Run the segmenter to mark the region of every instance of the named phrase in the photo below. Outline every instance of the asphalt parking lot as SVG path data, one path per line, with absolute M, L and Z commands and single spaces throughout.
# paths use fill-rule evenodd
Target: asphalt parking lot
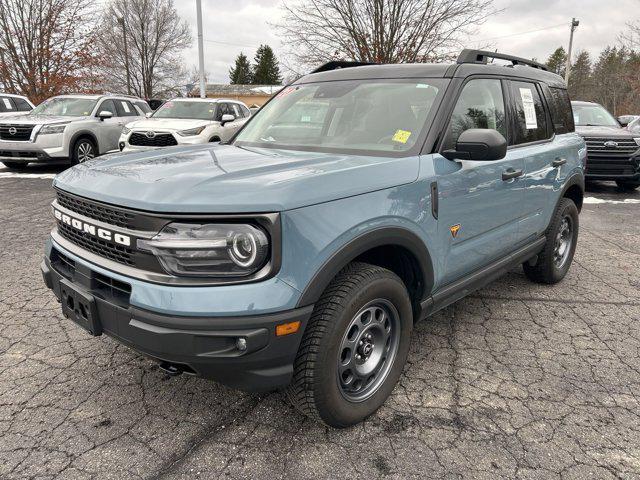
M 105 336 L 92 338 L 63 317 L 54 296 L 43 285 L 39 270 L 44 241 L 53 223 L 48 206 L 53 197 L 50 185 L 54 170 L 35 167 L 16 175 L 0 169 L 0 478 L 389 478 L 640 478 L 640 193 L 619 193 L 613 184 L 601 184 L 589 190 L 581 218 L 581 232 L 576 258 L 567 279 L 555 287 L 533 285 L 518 270 L 415 327 L 408 367 L 391 399 L 378 413 L 359 426 L 341 431 L 328 429 L 303 418 L 285 404 L 282 394 L 253 395 L 234 391 L 205 380 L 184 376 L 169 378 L 152 363 Z

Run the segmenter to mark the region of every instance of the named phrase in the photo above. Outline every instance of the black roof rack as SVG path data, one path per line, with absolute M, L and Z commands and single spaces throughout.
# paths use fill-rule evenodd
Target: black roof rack
M 378 65 L 375 63 L 368 62 L 350 61 L 331 61 L 322 65 L 309 73 L 316 73 L 346 68 L 362 66 L 373 65 Z
M 498 59 L 509 61 L 514 65 L 524 65 L 543 70 L 548 71 L 547 66 L 532 60 L 501 53 L 478 50 L 465 49 L 459 54 L 457 61 L 458 64 L 466 64 L 470 63 L 477 64 L 487 64 L 489 58 Z

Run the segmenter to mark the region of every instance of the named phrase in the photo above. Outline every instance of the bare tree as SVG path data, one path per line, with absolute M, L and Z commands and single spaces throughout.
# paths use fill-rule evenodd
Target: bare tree
M 13 92 L 23 94 L 37 102 L 56 94 L 92 90 L 95 86 L 95 78 L 92 74 L 96 59 L 94 52 L 94 27 L 92 23 L 91 0 L 0 0 L 0 87 Z
M 172 0 L 111 0 L 107 6 L 101 22 L 100 51 L 105 60 L 101 69 L 105 77 L 105 87 L 109 90 L 133 94 L 145 98 L 149 98 L 183 89 L 188 77 L 181 56 L 183 50 L 191 45 L 192 39 L 188 24 L 179 18 Z
M 300 64 L 308 66 L 332 59 L 350 59 L 360 61 L 390 63 L 437 61 L 451 55 L 453 51 L 459 49 L 463 40 L 476 31 L 478 26 L 496 12 L 492 0 L 307 0 L 301 3 L 285 3 L 283 20 L 277 26 L 288 44 L 296 47 L 288 53 Z

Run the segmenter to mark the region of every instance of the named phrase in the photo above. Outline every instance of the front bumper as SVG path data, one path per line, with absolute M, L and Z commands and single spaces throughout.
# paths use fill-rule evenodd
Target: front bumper
M 0 141 L 0 161 L 25 162 L 54 162 L 68 159 L 68 152 L 63 146 L 63 134 L 55 134 L 51 135 L 45 135 L 36 137 L 35 141 Z
M 220 317 L 178 316 L 156 313 L 133 306 L 128 301 L 125 283 L 112 279 L 80 263 L 70 261 L 62 253 L 63 261 L 56 255 L 62 254 L 53 248 L 40 265 L 45 283 L 54 293 L 59 301 L 64 301 L 64 285 L 71 283 L 76 288 L 87 293 L 94 299 L 101 330 L 93 334 L 105 333 L 122 343 L 160 363 L 164 367 L 214 380 L 231 387 L 249 391 L 268 391 L 289 385 L 293 372 L 293 365 L 304 329 L 312 311 L 312 306 L 270 314 Z M 275 330 L 277 324 L 300 321 L 300 327 L 297 333 L 276 337 Z M 246 349 L 240 350 L 237 343 L 241 337 L 246 343 Z

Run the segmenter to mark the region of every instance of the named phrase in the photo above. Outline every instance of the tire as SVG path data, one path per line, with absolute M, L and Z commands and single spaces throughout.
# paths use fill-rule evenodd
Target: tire
M 18 169 L 26 167 L 28 164 L 29 163 L 21 162 L 13 162 L 7 161 L 9 162 L 2 162 L 7 168 L 14 169 Z
M 575 204 L 570 198 L 562 198 L 554 214 L 546 233 L 546 242 L 544 248 L 537 258 L 535 265 L 531 265 L 529 261 L 523 264 L 524 273 L 533 282 L 545 284 L 554 284 L 559 282 L 563 279 L 570 268 L 576 247 L 579 230 L 579 213 Z M 568 224 L 569 232 L 564 228 Z
M 387 269 L 364 263 L 354 262 L 343 269 L 329 285 L 316 305 L 305 331 L 295 362 L 292 382 L 287 391 L 288 400 L 301 412 L 332 427 L 343 428 L 360 422 L 376 411 L 390 395 L 400 376 L 408 355 L 413 319 L 411 302 L 405 286 L 399 277 Z M 348 369 L 341 364 L 351 360 Z M 368 373 L 362 371 L 374 367 L 378 366 Z M 361 387 L 357 390 L 359 380 Z
M 75 143 L 73 147 L 71 162 L 72 165 L 77 165 L 84 162 L 94 158 L 98 155 L 96 147 L 94 143 L 91 139 L 87 138 L 79 138 Z
M 619 189 L 623 191 L 628 192 L 636 190 L 640 184 L 640 183 L 634 182 L 616 181 L 616 183 Z

